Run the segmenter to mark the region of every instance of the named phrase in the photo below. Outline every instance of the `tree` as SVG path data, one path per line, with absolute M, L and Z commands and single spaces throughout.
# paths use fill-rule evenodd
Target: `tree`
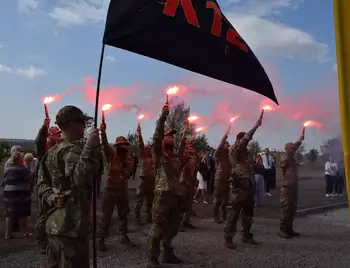
M 309 162 L 310 162 L 313 166 L 316 161 L 319 153 L 317 149 L 311 149 L 307 154 L 306 156 Z
M 337 161 L 342 161 L 343 159 L 343 152 L 342 143 L 340 135 L 339 136 L 331 138 L 325 141 L 320 147 L 321 153 L 324 160 L 328 159 L 330 157 L 328 156 L 333 156 L 333 158 Z
M 248 150 L 249 150 L 251 154 L 256 155 L 261 151 L 261 146 L 259 142 L 255 140 L 252 140 L 248 145 Z
M 136 131 L 133 133 L 132 133 L 129 131 L 126 138 L 127 138 L 127 139 L 130 143 L 129 149 L 129 153 L 132 153 L 139 154 L 138 141 L 138 136 Z
M 10 149 L 11 149 L 9 144 L 5 142 L 0 142 L 0 161 L 4 160 L 5 158 L 9 157 L 10 153 Z
M 192 144 L 193 148 L 196 152 L 197 154 L 201 152 L 202 150 L 206 150 L 210 148 L 206 135 L 203 133 L 199 135 L 195 139 Z
M 297 163 L 299 164 L 299 163 L 303 162 L 305 150 L 305 148 L 303 144 L 299 146 L 296 152 L 296 155 L 295 155 Z

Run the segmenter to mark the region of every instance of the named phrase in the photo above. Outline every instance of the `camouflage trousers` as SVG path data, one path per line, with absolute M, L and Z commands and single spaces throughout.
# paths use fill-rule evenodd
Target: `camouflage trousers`
M 38 246 L 42 249 L 46 249 L 47 245 L 47 240 L 46 225 L 47 213 L 49 210 L 49 208 L 47 204 L 42 202 L 38 197 L 37 202 L 38 216 L 35 225 L 35 235 Z
M 106 189 L 104 198 L 102 204 L 102 217 L 101 217 L 97 232 L 97 239 L 103 239 L 109 235 L 110 226 L 115 206 L 117 207 L 119 219 L 120 220 L 119 233 L 122 235 L 126 235 L 128 232 L 128 219 L 127 217 L 130 211 L 129 204 L 129 200 L 128 193 L 127 189 L 122 189 L 117 191 L 110 189 Z
M 296 213 L 297 208 L 298 194 L 298 188 L 299 187 L 295 186 L 290 187 L 284 186 L 281 187 L 280 200 L 280 230 L 285 232 L 289 232 L 293 230 L 293 224 Z
M 217 180 L 215 181 L 214 190 L 214 201 L 213 216 L 215 220 L 219 220 L 221 219 L 226 220 L 227 216 L 227 207 L 229 199 L 229 193 L 230 189 L 228 181 L 221 181 Z M 221 211 L 221 216 L 220 214 Z
M 224 233 L 226 237 L 231 238 L 234 236 L 237 231 L 237 223 L 240 216 L 241 216 L 241 221 L 242 229 L 243 236 L 251 237 L 251 232 L 250 234 L 252 224 L 252 220 L 254 211 L 254 204 L 255 202 L 254 197 L 254 193 L 253 189 L 234 189 L 231 196 L 230 202 L 228 208 L 228 218 L 225 226 Z
M 180 211 L 181 215 L 181 224 L 191 223 L 191 216 L 193 213 L 193 197 L 195 193 L 194 187 L 193 187 L 186 185 L 185 184 L 183 195 L 181 195 Z
M 141 178 L 139 186 L 137 190 L 136 197 L 135 213 L 135 217 L 140 220 L 141 208 L 146 198 L 146 210 L 147 218 L 150 219 L 152 218 L 152 207 L 154 196 L 154 189 L 155 187 L 154 180 L 146 180 L 143 178 Z
M 55 236 L 48 236 L 47 258 L 46 263 L 46 268 L 90 268 L 89 245 L 89 237 L 75 238 L 71 238 Z
M 180 221 L 180 206 L 181 198 L 180 196 L 167 191 L 155 191 L 154 200 L 152 210 L 153 223 L 150 230 L 148 240 L 148 253 L 150 258 L 158 259 L 160 255 L 160 247 L 161 243 L 166 252 L 172 251 L 172 240 L 177 234 Z

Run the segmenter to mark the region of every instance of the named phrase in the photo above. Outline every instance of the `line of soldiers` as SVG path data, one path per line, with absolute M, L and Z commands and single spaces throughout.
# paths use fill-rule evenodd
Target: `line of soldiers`
M 38 191 L 39 216 L 36 226 L 37 240 L 42 249 L 46 248 L 47 260 L 47 267 L 89 267 L 89 238 L 91 215 L 92 182 L 100 167 L 103 151 L 108 163 L 108 174 L 105 195 L 102 204 L 102 213 L 97 232 L 98 246 L 101 251 L 106 250 L 105 239 L 108 235 L 114 207 L 117 207 L 120 224 L 121 243 L 133 246 L 128 236 L 128 217 L 129 211 L 128 180 L 133 172 L 132 165 L 128 157 L 128 149 L 129 143 L 126 138 L 121 136 L 116 138 L 114 148 L 109 145 L 106 133 L 106 124 L 102 122 L 100 129 L 92 130 L 85 144 L 79 142 L 84 136 L 86 122 L 91 119 L 75 106 L 65 106 L 56 114 L 57 129 L 49 128 L 50 121 L 46 119 L 42 129 L 40 159 L 37 184 Z M 174 254 L 172 240 L 182 228 L 194 228 L 190 220 L 197 170 L 197 158 L 190 142 L 186 141 L 189 125 L 183 130 L 180 146 L 177 151 L 174 147 L 174 136 L 178 131 L 166 127 L 166 120 L 169 114 L 169 106 L 165 104 L 157 123 L 152 146 L 144 144 L 140 124 L 137 129 L 141 162 L 140 178 L 141 182 L 137 192 L 137 200 L 135 214 L 137 222 L 141 224 L 140 210 L 146 198 L 147 223 L 152 223 L 147 243 L 148 253 L 148 267 L 158 267 L 161 247 L 163 246 L 162 263 L 179 264 L 183 262 Z M 230 130 L 223 137 L 215 153 L 217 170 L 215 180 L 214 220 L 218 223 L 227 222 L 224 230 L 225 244 L 228 248 L 234 248 L 232 240 L 235 233 L 238 219 L 242 218 L 242 240 L 247 243 L 256 244 L 251 231 L 254 206 L 254 183 L 251 160 L 247 147 L 255 132 L 262 123 L 260 118 L 253 129 L 246 133 L 242 132 L 238 134 L 235 143 L 230 147 L 227 141 Z M 289 188 L 298 181 L 293 160 L 295 149 L 301 141 L 299 143 L 286 145 L 287 158 L 284 162 L 285 176 L 293 179 L 294 184 L 283 184 L 286 189 L 282 193 L 285 202 L 281 202 L 282 214 L 287 216 L 281 218 L 281 233 L 287 238 L 297 235 L 291 224 L 294 218 L 297 187 Z M 55 145 L 44 146 L 45 137 Z M 226 207 L 229 211 L 227 218 Z

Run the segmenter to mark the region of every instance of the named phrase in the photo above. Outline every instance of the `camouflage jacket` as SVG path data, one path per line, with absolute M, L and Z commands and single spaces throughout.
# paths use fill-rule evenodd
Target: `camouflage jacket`
M 183 162 L 184 152 L 186 144 L 185 134 L 182 139 L 178 153 L 172 152 L 168 152 L 164 150 L 163 143 L 165 122 L 166 118 L 161 116 L 158 121 L 153 139 L 153 146 L 152 148 L 156 171 L 156 182 L 155 191 L 169 191 L 175 194 L 180 194 L 179 184 L 180 172 L 180 163 Z
M 191 187 L 195 187 L 197 182 L 197 157 L 195 156 L 191 157 L 187 157 L 184 164 L 183 169 L 182 167 L 181 172 L 180 181 L 181 183 Z
M 145 152 L 145 147 L 142 135 L 140 130 L 140 133 L 138 133 L 138 145 L 140 152 L 140 170 L 139 177 L 148 181 L 148 180 L 154 183 L 156 174 L 155 171 L 155 167 L 152 156 L 147 155 Z
M 282 186 L 292 186 L 297 185 L 299 176 L 298 169 L 298 164 L 296 160 L 295 159 L 295 154 L 298 148 L 301 144 L 301 142 L 296 142 L 287 150 L 284 157 L 281 162 L 281 168 L 283 173 Z
M 88 235 L 90 226 L 91 191 L 94 175 L 98 171 L 101 157 L 100 148 L 96 148 L 85 145 L 83 148 L 75 143 L 63 139 L 50 149 L 44 157 L 39 169 L 38 182 L 39 189 L 38 190 L 39 199 L 42 203 L 47 203 L 50 207 L 48 214 L 46 225 L 46 230 L 49 235 L 55 235 L 69 237 L 80 237 Z M 53 196 L 58 194 L 65 196 L 65 205 L 62 207 L 57 207 L 53 202 Z
M 231 178 L 233 182 L 233 188 L 240 188 L 244 189 L 253 187 L 253 174 L 254 176 L 253 168 L 250 162 L 249 158 L 249 154 L 247 146 L 252 137 L 248 134 L 245 134 L 243 138 L 237 141 L 231 146 L 229 154 L 231 163 L 232 165 Z
M 228 137 L 226 134 L 221 140 L 219 145 L 215 151 L 214 156 L 216 167 L 215 180 L 218 181 L 226 182 L 228 185 L 231 169 L 231 164 L 229 158 L 228 151 L 224 149 L 224 146 Z
M 103 150 L 105 154 L 108 165 L 108 172 L 107 179 L 106 188 L 116 191 L 128 191 L 128 181 L 131 176 L 133 172 L 133 167 L 132 160 L 129 156 L 125 159 L 122 159 L 116 152 L 109 144 L 107 140 L 107 136 L 105 134 L 101 134 L 102 138 Z

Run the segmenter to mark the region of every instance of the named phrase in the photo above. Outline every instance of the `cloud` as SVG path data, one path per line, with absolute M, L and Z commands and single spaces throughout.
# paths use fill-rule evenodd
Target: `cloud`
M 321 63 L 327 60 L 329 49 L 327 45 L 319 42 L 310 34 L 299 29 L 280 23 L 279 20 L 283 11 L 292 11 L 297 9 L 304 0 L 221 0 L 222 6 L 227 17 L 237 29 L 254 51 L 258 54 L 281 58 L 294 59 L 301 59 L 307 61 L 315 61 Z M 69 0 L 58 7 L 54 7 L 52 11 L 49 15 L 61 26 L 76 26 L 88 24 L 103 23 L 105 19 L 108 7 L 109 0 L 92 0 L 78 1 Z
M 108 61 L 114 62 L 118 62 L 118 60 L 113 56 L 109 56 L 109 55 L 104 58 Z
M 18 8 L 19 12 L 25 13 L 34 11 L 38 9 L 39 5 L 39 0 L 18 0 L 17 3 Z
M 0 64 L 0 73 L 12 74 L 16 74 L 27 78 L 32 79 L 38 76 L 40 76 L 45 74 L 47 73 L 43 70 L 39 68 L 32 66 L 31 66 L 24 68 L 12 68 L 6 65 L 2 64 Z

